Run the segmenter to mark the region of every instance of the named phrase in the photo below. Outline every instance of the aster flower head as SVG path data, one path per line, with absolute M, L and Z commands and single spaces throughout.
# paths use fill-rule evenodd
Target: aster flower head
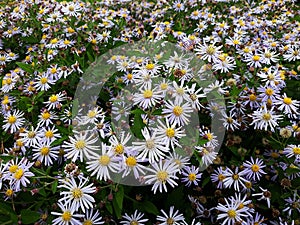
M 78 157 L 81 162 L 84 160 L 84 156 L 85 157 L 89 159 L 96 154 L 95 151 L 97 151 L 99 147 L 92 145 L 97 142 L 97 138 L 95 138 L 92 136 L 88 136 L 90 132 L 83 132 L 85 133 L 80 132 L 79 134 L 75 134 L 74 137 L 70 137 L 70 141 L 64 143 L 63 146 L 65 149 L 66 153 L 66 157 L 72 160 L 73 161 L 77 161 Z
M 177 209 L 175 212 L 174 207 L 175 206 L 171 206 L 168 214 L 163 210 L 161 210 L 161 214 L 162 212 L 163 216 L 157 216 L 157 220 L 161 223 L 158 224 L 165 225 L 170 225 L 168 224 L 176 225 L 180 225 L 185 224 L 185 219 L 183 215 L 184 214 L 179 214 L 179 212 Z
M 216 208 L 219 212 L 217 219 L 217 220 L 221 220 L 224 221 L 220 224 L 225 225 L 225 224 L 229 225 L 233 225 L 237 222 L 243 222 L 249 215 L 246 213 L 247 209 L 248 208 L 239 208 L 239 204 L 235 201 L 233 200 L 229 200 L 225 198 L 225 204 L 218 203 L 218 205 Z
M 85 216 L 82 214 L 76 213 L 76 209 L 75 206 L 70 204 L 71 203 L 66 204 L 65 202 L 58 202 L 57 204 L 62 212 L 51 212 L 52 216 L 53 215 L 58 217 L 53 220 L 53 225 L 81 225 L 80 218 L 82 218 Z
M 282 115 L 276 115 L 272 107 L 269 111 L 266 106 L 264 106 L 259 109 L 253 112 L 254 113 L 250 116 L 254 119 L 250 125 L 254 125 L 254 129 L 258 129 L 267 131 L 269 129 L 273 132 L 275 131 L 274 128 L 279 125 L 277 121 L 279 121 L 282 119 Z
M 91 172 L 91 176 L 97 175 L 96 176 L 97 179 L 107 181 L 105 180 L 111 179 L 111 175 L 112 173 L 116 173 L 119 169 L 119 160 L 115 157 L 115 153 L 112 150 L 111 146 L 107 146 L 106 144 L 102 143 L 101 146 L 101 154 L 97 155 L 94 155 L 87 163 L 87 171 Z
M 69 178 L 71 179 L 67 178 L 66 180 L 61 180 L 62 184 L 58 186 L 58 188 L 67 189 L 60 193 L 63 197 L 58 201 L 67 203 L 68 204 L 70 203 L 72 208 L 73 206 L 76 211 L 80 208 L 85 214 L 85 210 L 93 207 L 93 203 L 95 202 L 94 198 L 90 195 L 93 194 L 96 190 L 92 183 L 87 185 L 88 181 L 88 179 L 84 178 L 80 179 L 78 184 L 74 177 Z
M 143 219 L 144 214 L 136 210 L 135 211 L 133 214 L 129 215 L 126 212 L 124 216 L 122 216 L 123 220 L 119 223 L 126 225 L 145 225 L 145 223 L 149 220 L 144 218 Z
M 164 163 L 161 159 L 158 163 L 154 162 L 156 163 L 151 164 L 152 168 L 148 168 L 150 174 L 145 176 L 145 183 L 148 184 L 153 184 L 152 189 L 151 189 L 154 193 L 155 194 L 158 188 L 160 192 L 164 192 L 163 191 L 167 192 L 167 183 L 172 187 L 177 186 L 176 180 L 179 178 L 175 175 L 179 170 L 178 165 L 173 162 L 170 160 L 165 160 Z
M 262 175 L 267 173 L 262 169 L 266 167 L 262 159 L 256 158 L 255 160 L 251 157 L 250 161 L 247 161 L 243 163 L 244 168 L 244 173 L 248 179 L 256 181 L 258 181 L 260 180 Z
M 6 124 L 2 125 L 2 128 L 6 131 L 10 130 L 11 133 L 15 132 L 20 129 L 23 125 L 25 121 L 24 114 L 23 112 L 18 110 L 15 110 L 11 112 L 6 113 L 8 114 L 4 116 L 4 121 L 2 121 Z
M 267 202 L 268 207 L 269 209 L 271 205 L 270 201 L 271 197 L 271 192 L 266 189 L 265 189 L 261 187 L 259 187 L 261 191 L 262 192 L 258 193 L 252 194 L 252 196 L 257 196 L 261 197 L 257 200 L 266 200 Z
M 198 183 L 200 180 L 202 175 L 199 171 L 199 168 L 197 168 L 194 166 L 187 166 L 183 168 L 182 173 L 183 178 L 181 180 L 184 184 L 185 182 L 187 187 L 191 186 L 191 184 L 198 185 Z

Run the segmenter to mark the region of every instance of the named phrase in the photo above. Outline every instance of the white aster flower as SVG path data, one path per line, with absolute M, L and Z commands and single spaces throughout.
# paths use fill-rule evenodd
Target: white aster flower
M 171 160 L 167 160 L 163 162 L 164 161 L 160 160 L 159 163 L 155 162 L 151 164 L 152 168 L 148 168 L 148 169 L 151 174 L 144 177 L 146 181 L 144 182 L 147 184 L 153 184 L 152 189 L 150 190 L 154 191 L 154 195 L 156 192 L 158 188 L 160 192 L 166 191 L 164 192 L 167 192 L 167 183 L 171 185 L 172 188 L 178 184 L 174 181 L 178 179 L 178 176 L 176 176 L 176 173 L 180 171 L 176 163 L 172 162 Z
M 69 142 L 65 142 L 62 147 L 65 148 L 66 153 L 66 157 L 70 159 L 74 162 L 75 161 L 79 158 L 80 161 L 83 162 L 85 156 L 88 160 L 89 159 L 96 154 L 95 151 L 97 151 L 99 147 L 92 145 L 96 143 L 98 139 L 94 137 L 87 132 L 83 133 L 82 132 L 78 134 L 73 135 L 75 136 L 70 138 Z
M 111 172 L 115 173 L 119 170 L 119 166 L 118 161 L 115 156 L 115 155 L 110 146 L 106 146 L 106 145 L 102 143 L 101 151 L 101 155 L 97 155 L 92 157 L 90 161 L 87 162 L 87 169 L 90 173 L 91 171 L 91 176 L 92 176 L 96 175 L 97 179 L 106 181 L 107 179 L 111 179 Z
M 90 195 L 93 194 L 96 190 L 92 183 L 87 185 L 88 179 L 84 178 L 80 179 L 78 185 L 74 177 L 69 178 L 66 178 L 66 180 L 61 180 L 62 184 L 57 187 L 59 188 L 68 189 L 65 191 L 61 191 L 60 194 L 64 196 L 58 201 L 60 202 L 64 202 L 67 204 L 71 204 L 71 207 L 74 207 L 77 211 L 80 207 L 84 213 L 86 209 L 93 208 L 93 204 L 95 201 L 93 197 Z
M 62 212 L 51 212 L 52 215 L 57 216 L 59 217 L 55 219 L 52 222 L 53 225 L 82 225 L 81 221 L 80 223 L 80 218 L 84 217 L 84 215 L 75 213 L 76 210 L 74 206 L 70 204 L 66 204 L 65 202 L 59 202 L 57 203 Z

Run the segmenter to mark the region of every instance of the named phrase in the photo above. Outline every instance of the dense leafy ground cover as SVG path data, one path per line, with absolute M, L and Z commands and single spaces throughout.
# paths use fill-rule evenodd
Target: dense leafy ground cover
M 126 224 L 130 225 L 155 224 L 226 224 L 231 225 L 300 224 L 300 143 L 299 104 L 300 38 L 299 5 L 292 1 L 279 0 L 251 1 L 169 1 L 165 0 L 149 1 L 58 1 L 24 0 L 2 2 L 0 13 L 0 78 L 1 82 L 0 145 L 1 154 L 0 169 L 0 224 Z M 90 97 L 89 90 L 99 86 L 99 93 Z M 132 181 L 125 180 L 130 176 Z

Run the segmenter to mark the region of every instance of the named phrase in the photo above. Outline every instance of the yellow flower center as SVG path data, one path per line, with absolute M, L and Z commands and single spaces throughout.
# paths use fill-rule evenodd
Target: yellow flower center
M 145 90 L 143 94 L 144 98 L 150 98 L 154 95 L 153 94 L 152 90 Z
M 213 45 L 209 45 L 206 50 L 206 53 L 209 55 L 213 55 L 215 52 L 215 47 Z
M 96 111 L 94 110 L 92 110 L 88 112 L 88 117 L 90 118 L 94 118 L 96 115 Z
M 33 131 L 29 131 L 27 135 L 29 139 L 30 138 L 34 138 L 36 135 L 37 134 Z
M 276 152 L 272 152 L 271 155 L 272 158 L 278 158 L 279 156 L 280 155 Z
M 68 10 L 69 8 L 69 11 L 74 11 L 74 6 L 69 6 Z
M 5 81 L 7 85 L 10 85 L 12 83 L 12 79 L 11 78 L 7 78 Z
M 232 174 L 232 178 L 235 180 L 238 180 L 239 179 L 239 175 L 238 174 L 234 174 L 233 176 Z
M 135 220 L 131 221 L 129 225 L 139 225 L 139 222 Z
M 191 181 L 195 181 L 196 179 L 196 174 L 195 173 L 191 173 L 188 175 L 188 179 Z
M 231 124 L 235 121 L 230 117 L 228 117 L 227 120 L 228 123 Z
M 253 164 L 251 168 L 253 172 L 258 172 L 260 168 L 259 165 L 255 164 Z
M 164 83 L 160 84 L 160 87 L 162 90 L 166 90 L 168 88 L 168 84 L 167 83 Z
M 49 130 L 45 132 L 45 136 L 46 138 L 50 138 L 54 137 L 54 135 L 53 131 Z
M 176 91 L 179 95 L 183 95 L 184 93 L 184 89 L 182 88 L 177 88 Z
M 206 135 L 208 140 L 211 141 L 213 139 L 213 135 L 211 133 L 207 133 Z
M 130 80 L 134 77 L 133 76 L 130 72 L 128 75 L 127 73 L 127 79 Z
M 274 89 L 268 88 L 265 90 L 265 94 L 269 96 L 273 95 L 274 91 L 272 90 Z
M 2 100 L 2 104 L 6 105 L 10 103 L 10 102 L 7 96 L 5 96 L 3 102 Z
M 15 116 L 11 115 L 8 117 L 8 123 L 13 124 L 17 121 L 17 118 Z
M 300 154 L 300 148 L 298 147 L 294 147 L 293 150 L 294 154 L 298 154 L 296 155 Z
M 199 14 L 199 12 L 197 11 L 193 11 L 193 15 L 196 16 L 200 15 Z
M 270 113 L 266 113 L 264 114 L 263 114 L 262 118 L 267 121 L 271 119 L 272 118 Z
M 117 154 L 123 154 L 124 150 L 124 146 L 122 144 L 118 144 L 117 146 L 116 144 L 115 151 Z
M 179 106 L 175 106 L 173 109 L 173 112 L 175 116 L 180 116 L 183 112 L 183 108 Z
M 76 199 L 78 199 L 82 197 L 83 195 L 83 193 L 81 189 L 79 188 L 74 188 L 72 191 L 72 196 Z
M 252 187 L 252 183 L 250 182 L 245 182 L 245 184 L 246 188 L 250 189 Z
M 146 69 L 149 70 L 153 70 L 155 66 L 155 64 L 151 63 L 150 63 L 146 65 Z
M 137 164 L 136 159 L 135 157 L 131 156 L 129 156 L 126 160 L 126 162 L 127 166 L 132 167 L 133 167 Z
M 244 208 L 244 204 L 242 203 L 240 203 L 238 207 L 238 209 L 240 209 Z
M 191 93 L 190 98 L 192 101 L 196 101 L 197 99 L 197 95 L 196 94 L 192 94 Z
M 260 56 L 256 55 L 255 55 L 251 58 L 255 61 L 259 61 L 260 60 Z
M 24 145 L 24 144 L 20 139 L 16 141 L 16 145 L 19 147 L 25 146 Z
M 107 155 L 102 155 L 101 157 L 100 155 L 99 161 L 101 165 L 106 166 L 110 163 L 110 157 Z
M 235 39 L 234 41 L 233 39 L 233 43 L 236 45 L 240 44 L 240 41 Z
M 54 74 L 58 71 L 57 70 L 54 66 L 53 68 L 51 68 L 50 72 L 52 73 L 50 74 Z
M 235 218 L 237 214 L 235 210 L 231 209 L 232 210 L 228 210 L 227 215 L 228 213 L 229 218 Z
M 86 146 L 86 142 L 83 140 L 78 140 L 75 144 L 75 148 L 81 150 L 85 148 Z
M 175 221 L 174 220 L 173 218 L 168 218 L 166 222 L 167 224 L 168 225 L 173 225 Z
M 53 95 L 49 97 L 49 101 L 52 103 L 56 102 L 58 100 L 58 96 L 57 95 Z
M 70 41 L 68 40 L 64 40 L 64 44 L 66 45 L 70 44 Z
M 69 33 L 74 33 L 75 31 L 73 28 L 69 27 L 67 29 L 68 34 Z
M 166 131 L 166 135 L 170 138 L 174 137 L 175 135 L 175 130 L 172 128 L 167 128 Z
M 168 177 L 168 173 L 165 171 L 158 171 L 157 174 L 157 179 L 161 182 L 165 183 Z
M 246 47 L 243 49 L 244 54 L 245 53 L 249 53 L 250 51 L 250 49 Z
M 267 76 L 268 80 L 273 81 L 275 78 L 274 74 L 270 74 Z
M 42 84 L 46 84 L 48 82 L 48 78 L 44 77 L 42 77 L 40 81 Z
M 63 221 L 67 222 L 71 220 L 72 219 L 72 215 L 70 211 L 65 211 L 61 216 Z
M 7 189 L 5 193 L 6 196 L 11 197 L 13 194 L 14 193 L 12 189 Z
M 292 104 L 292 99 L 288 97 L 285 97 L 283 100 L 284 103 L 288 105 Z
M 266 52 L 265 55 L 266 58 L 271 58 L 271 56 L 272 56 L 270 52 Z
M 19 168 L 18 165 L 11 165 L 9 168 L 9 172 L 11 173 L 15 173 L 18 169 Z
M 50 150 L 50 148 L 45 146 L 41 148 L 40 151 L 41 155 L 45 156 L 49 154 Z
M 52 44 L 56 44 L 58 42 L 57 38 L 55 38 L 51 40 L 50 43 Z
M 15 172 L 14 177 L 15 179 L 20 180 L 22 177 L 24 173 L 23 169 L 21 168 L 20 168 Z
M 295 133 L 296 132 L 300 132 L 300 127 L 296 125 L 293 125 L 292 127 Z
M 223 63 L 225 61 L 228 55 L 226 54 L 221 54 L 220 56 L 219 54 L 219 58 Z
M 45 120 L 49 119 L 51 115 L 49 112 L 45 112 L 43 113 L 42 114 L 42 118 Z
M 83 223 L 83 225 L 93 225 L 93 222 L 90 220 L 85 220 Z

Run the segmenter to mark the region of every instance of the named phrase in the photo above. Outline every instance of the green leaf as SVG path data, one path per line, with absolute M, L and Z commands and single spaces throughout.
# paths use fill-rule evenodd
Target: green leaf
M 52 191 L 54 195 L 55 194 L 57 189 L 58 184 L 58 180 L 56 180 L 52 183 L 51 188 Z
M 31 107 L 29 107 L 27 108 L 27 112 L 32 112 L 34 108 L 32 105 Z
M 20 62 L 16 62 L 17 65 L 23 70 L 29 73 L 33 73 L 34 72 L 31 65 L 24 63 Z
M 34 97 L 34 101 L 39 99 L 40 98 L 44 95 L 45 91 L 42 91 L 38 92 L 38 94 Z
M 18 217 L 11 207 L 4 203 L 0 202 L 0 217 L 2 220 L 2 217 L 10 218 L 10 219 L 15 225 L 18 221 Z M 1 221 L 5 222 L 7 221 L 3 220 Z
M 205 178 L 202 183 L 202 188 L 206 186 L 205 185 L 209 183 L 210 179 L 209 175 L 208 177 Z
M 40 188 L 38 193 L 44 197 L 47 197 L 47 192 L 46 194 L 45 188 L 41 188 L 41 190 Z
M 117 204 L 117 200 L 118 199 L 114 198 L 112 203 L 113 205 L 114 211 L 118 219 L 120 219 L 122 216 L 122 207 L 119 207 L 118 202 Z
M 34 211 L 28 210 L 27 209 L 23 209 L 21 212 L 21 220 L 23 224 L 34 224 L 34 222 L 35 222 L 40 218 L 40 214 Z
M 80 100 L 77 99 L 73 100 L 72 109 L 72 118 L 73 120 L 78 113 L 79 109 L 79 101 Z
M 87 51 L 87 54 L 89 61 L 94 62 L 94 57 L 89 53 L 91 52 Z
M 21 39 L 25 42 L 30 44 L 34 44 L 39 43 L 39 39 L 33 36 L 29 36 L 27 37 L 22 37 Z
M 150 213 L 154 215 L 158 215 L 159 214 L 159 210 L 157 208 L 153 203 L 149 201 L 146 201 L 141 203 L 144 209 L 147 213 Z
M 123 186 L 119 185 L 121 186 L 118 186 L 118 190 L 115 194 L 115 198 L 113 198 L 117 201 L 116 202 L 120 209 L 122 209 L 124 196 L 124 190 Z
M 152 113 L 150 114 L 154 115 L 162 115 L 162 109 L 157 109 Z
M 143 139 L 142 130 L 146 125 L 143 121 L 143 120 L 140 113 L 136 113 L 134 116 L 133 126 L 130 127 L 131 130 L 135 136 L 136 137 L 140 139 Z
M 112 204 L 110 202 L 106 202 L 105 207 L 106 205 L 106 208 L 111 215 L 113 212 Z

